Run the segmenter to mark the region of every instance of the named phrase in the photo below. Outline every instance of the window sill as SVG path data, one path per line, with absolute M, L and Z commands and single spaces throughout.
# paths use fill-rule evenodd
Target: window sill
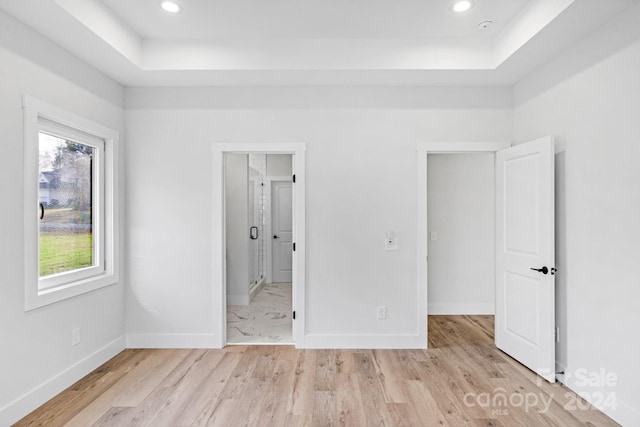
M 100 275 L 66 284 L 46 289 L 40 290 L 31 289 L 27 288 L 25 295 L 25 311 L 29 311 L 51 304 L 78 296 L 90 292 L 116 284 L 118 281 L 117 275 L 106 273 Z

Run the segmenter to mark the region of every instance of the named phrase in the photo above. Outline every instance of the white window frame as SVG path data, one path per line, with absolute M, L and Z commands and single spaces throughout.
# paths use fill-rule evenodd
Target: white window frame
M 31 310 L 117 283 L 118 279 L 118 269 L 116 252 L 118 231 L 117 214 L 118 210 L 116 193 L 117 185 L 116 161 L 119 136 L 118 132 L 79 116 L 29 96 L 23 97 L 24 121 L 24 197 L 25 273 L 25 311 Z M 94 266 L 43 277 L 39 277 L 39 221 L 37 211 L 39 200 L 39 136 L 40 132 L 63 137 L 95 148 L 92 210 Z

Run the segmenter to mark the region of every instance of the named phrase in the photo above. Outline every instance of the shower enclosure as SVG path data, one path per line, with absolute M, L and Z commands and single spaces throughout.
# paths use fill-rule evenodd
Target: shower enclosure
M 248 182 L 249 224 L 248 228 L 249 238 L 249 277 L 250 297 L 252 298 L 257 292 L 266 279 L 266 262 L 265 258 L 266 250 L 266 241 L 264 233 L 266 220 L 265 217 L 265 206 L 266 202 L 265 197 L 264 184 L 266 173 L 266 154 L 249 154 L 249 177 Z

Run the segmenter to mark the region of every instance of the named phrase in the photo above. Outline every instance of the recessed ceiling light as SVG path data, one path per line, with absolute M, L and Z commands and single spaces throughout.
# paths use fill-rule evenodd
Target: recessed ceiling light
M 160 4 L 161 8 L 165 11 L 169 13 L 174 13 L 172 14 L 178 13 L 182 10 L 181 9 L 180 5 L 172 1 L 162 1 Z
M 460 13 L 468 11 L 472 6 L 473 5 L 471 0 L 459 0 L 454 3 L 453 8 L 454 12 Z

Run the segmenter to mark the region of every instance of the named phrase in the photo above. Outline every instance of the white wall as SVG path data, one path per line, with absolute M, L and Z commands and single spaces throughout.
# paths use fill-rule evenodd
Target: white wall
M 584 368 L 593 373 L 602 368 L 619 376 L 614 390 L 618 409 L 602 408 L 625 425 L 640 425 L 640 352 L 633 330 L 640 322 L 637 264 L 640 238 L 639 214 L 640 94 L 640 8 L 635 8 L 516 86 L 514 112 L 508 88 L 207 88 L 129 89 L 126 152 L 128 160 L 126 272 L 136 279 L 127 288 L 127 328 L 131 343 L 208 344 L 212 333 L 211 254 L 211 142 L 307 142 L 308 246 L 307 310 L 309 335 L 369 334 L 382 340 L 416 331 L 415 274 L 416 187 L 415 146 L 418 141 L 508 141 L 514 133 L 519 142 L 551 133 L 557 137 L 558 320 L 562 331 L 558 359 L 569 373 Z M 0 343 L 0 425 L 9 424 L 119 348 L 124 326 L 122 283 L 27 313 L 23 312 L 23 254 L 22 121 L 21 98 L 24 92 L 118 130 L 123 130 L 122 87 L 0 11 L 0 128 L 2 132 L 0 180 L 2 238 L 0 242 Z M 382 240 L 387 229 L 395 230 L 400 240 L 399 252 L 382 252 Z M 82 327 L 82 344 L 70 347 L 70 329 Z M 375 306 L 388 305 L 388 321 L 375 321 Z M 601 387 L 581 387 L 575 378 L 567 383 L 589 393 L 612 390 Z
M 249 183 L 249 176 L 248 155 L 244 154 L 229 154 L 225 155 L 226 232 L 227 260 L 227 304 L 240 305 L 245 305 L 249 303 L 249 286 L 250 282 L 249 271 L 249 203 L 248 187 Z
M 493 314 L 495 309 L 495 244 L 494 153 L 474 153 L 470 154 L 428 154 L 428 177 L 428 231 L 437 233 L 437 240 L 428 240 L 428 300 L 429 314 Z
M 279 176 L 279 177 L 292 175 L 292 159 L 291 155 L 273 154 L 267 154 L 267 176 Z
M 352 346 L 362 345 L 363 337 L 380 346 L 415 335 L 418 321 L 416 300 L 417 160 L 416 143 L 434 141 L 510 141 L 512 121 L 510 89 L 420 88 L 272 88 L 128 89 L 127 94 L 127 168 L 129 190 L 131 287 L 127 303 L 129 333 L 178 342 L 211 342 L 213 305 L 211 260 L 211 211 L 219 202 L 211 200 L 212 143 L 257 142 L 307 143 L 306 163 L 307 227 L 307 340 L 315 345 L 329 345 L 341 336 Z M 401 245 L 397 252 L 384 252 L 384 236 L 388 229 L 395 230 Z M 376 306 L 387 305 L 388 320 L 376 321 Z M 149 263 L 146 270 L 136 268 L 142 259 Z
M 123 88 L 0 11 L 0 131 L 2 138 L 0 145 L 0 191 L 2 203 L 0 211 L 0 296 L 0 426 L 11 424 L 124 348 L 124 304 L 122 283 L 28 312 L 24 312 L 24 219 L 35 214 L 23 210 L 23 123 L 22 96 L 27 94 L 119 131 L 123 130 Z M 74 326 L 81 328 L 81 344 L 71 347 L 71 330 Z
M 589 394 L 597 405 L 599 392 L 606 397 L 612 392 L 618 408 L 605 405 L 602 409 L 623 425 L 640 425 L 640 344 L 637 339 L 637 328 L 640 323 L 640 282 L 638 271 L 640 251 L 640 80 L 640 6 L 621 17 L 515 87 L 515 135 L 518 142 L 549 134 L 556 136 L 556 202 L 557 320 L 561 331 L 557 355 L 561 369 L 575 376 L 565 379 L 572 388 Z M 582 368 L 597 375 L 601 369 L 618 377 L 615 387 L 596 384 L 590 387 L 574 375 Z

